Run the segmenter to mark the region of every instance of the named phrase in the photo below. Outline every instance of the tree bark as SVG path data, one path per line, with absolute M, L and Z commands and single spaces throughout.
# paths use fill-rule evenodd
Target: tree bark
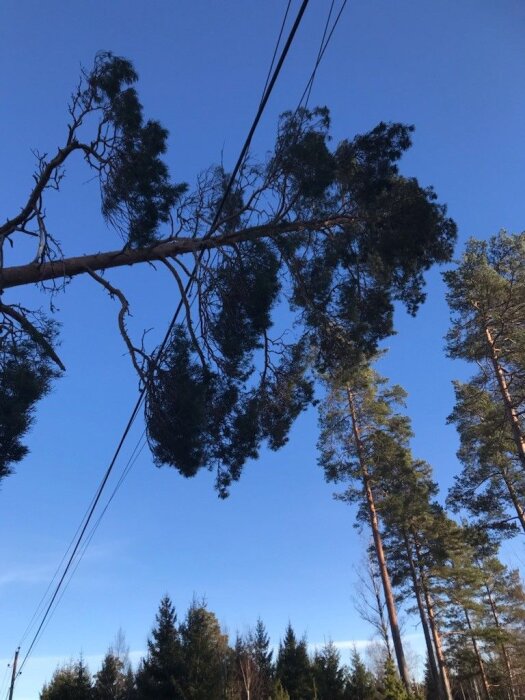
M 501 642 L 500 646 L 507 671 L 509 682 L 509 691 L 511 700 L 517 700 L 517 698 L 514 687 L 512 669 L 508 652 L 505 643 Z M 487 581 L 484 582 L 493 618 L 496 626 L 498 630 L 501 630 L 501 625 L 494 600 Z
M 513 485 L 511 482 L 507 473 L 505 470 L 501 469 L 500 471 L 501 475 L 506 487 L 520 523 L 524 532 L 525 532 L 525 512 L 517 495 Z
M 490 358 L 500 390 L 505 408 L 506 415 L 509 422 L 519 458 L 523 468 L 525 469 L 525 437 L 522 432 L 518 413 L 513 403 L 505 373 L 500 361 L 494 339 L 491 332 L 489 325 L 485 323 L 485 334 L 490 352 Z
M 170 258 L 189 253 L 194 253 L 234 245 L 241 242 L 305 231 L 316 231 L 335 228 L 352 222 L 351 217 L 335 217 L 321 220 L 287 222 L 250 227 L 230 234 L 214 236 L 205 236 L 198 238 L 176 238 L 165 240 L 146 248 L 132 248 L 89 254 L 43 263 L 34 262 L 26 265 L 8 267 L 0 270 L 0 289 L 4 289 L 62 278 L 69 278 L 86 273 L 88 269 L 94 271 L 134 265 L 140 263 L 160 261 L 165 258 Z
M 352 393 L 347 387 L 347 395 L 353 430 L 360 466 L 367 503 L 374 544 L 383 587 L 391 631 L 398 668 L 401 679 L 410 695 L 411 687 L 408 670 L 404 653 L 394 597 L 382 541 L 375 502 L 370 482 L 370 478 L 364 456 L 364 451 Z

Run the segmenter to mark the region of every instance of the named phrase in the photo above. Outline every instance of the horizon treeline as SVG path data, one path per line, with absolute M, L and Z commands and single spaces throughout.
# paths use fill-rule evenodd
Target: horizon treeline
M 134 671 L 121 632 L 117 637 L 117 643 L 109 648 L 98 671 L 92 675 L 82 657 L 58 667 L 49 683 L 45 684 L 40 694 L 40 700 L 350 700 L 407 700 L 408 696 L 399 678 L 391 657 L 386 652 L 378 661 L 376 674 L 370 671 L 355 648 L 349 666 L 342 663 L 339 651 L 331 641 L 309 654 L 306 635 L 299 638 L 289 622 L 275 655 L 264 624 L 260 618 L 245 634 L 237 634 L 231 645 L 216 616 L 203 601 L 194 600 L 180 624 L 170 597 L 166 594 L 161 600 L 154 625 L 147 643 L 147 652 Z M 414 681 L 413 691 L 422 695 L 419 687 Z

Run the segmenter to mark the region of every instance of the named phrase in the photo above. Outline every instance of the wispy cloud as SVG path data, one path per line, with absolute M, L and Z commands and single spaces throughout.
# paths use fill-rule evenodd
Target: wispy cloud
M 15 568 L 9 571 L 0 574 L 0 587 L 15 584 L 19 585 L 24 584 L 40 583 L 49 580 L 53 572 L 50 566 L 39 566 L 35 567 Z

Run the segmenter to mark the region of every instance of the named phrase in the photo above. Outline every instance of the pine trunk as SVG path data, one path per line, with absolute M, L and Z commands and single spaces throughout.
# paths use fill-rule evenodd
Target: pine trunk
M 517 698 L 514 687 L 512 669 L 508 652 L 505 644 L 501 642 L 500 646 L 508 676 L 509 688 L 509 695 L 511 700 L 517 700 Z M 498 630 L 501 630 L 501 625 L 495 604 L 488 584 L 485 580 L 485 586 L 493 618 L 496 626 Z
M 517 449 L 517 453 L 523 468 L 525 469 L 525 437 L 522 431 L 518 413 L 513 403 L 508 384 L 505 372 L 501 364 L 495 342 L 488 324 L 485 324 L 485 334 L 490 352 L 490 357 L 500 390 L 505 408 L 506 415 L 510 425 L 514 441 Z
M 478 644 L 473 632 L 469 614 L 467 609 L 463 608 L 464 613 L 472 644 L 475 656 L 477 661 L 483 688 L 486 700 L 490 700 L 490 689 L 483 661 L 480 653 Z
M 408 561 L 413 585 L 413 589 L 417 604 L 428 654 L 430 669 L 434 683 L 438 687 L 440 697 L 444 700 L 452 700 L 452 695 L 448 691 L 437 665 L 435 651 L 431 635 L 428 618 L 423 603 L 421 586 L 412 554 L 412 548 L 407 533 L 403 532 Z
M 420 575 L 421 588 L 424 596 L 429 625 L 431 631 L 435 649 L 441 682 L 445 696 L 448 700 L 453 697 L 441 639 L 441 636 L 435 620 L 434 605 L 427 583 L 422 561 L 420 549 L 414 532 L 414 543 Z
M 370 478 L 364 456 L 364 451 L 352 393 L 347 389 L 348 404 L 351 416 L 354 437 L 356 445 L 367 504 L 375 549 L 382 582 L 394 648 L 400 677 L 409 694 L 411 693 L 410 681 L 402 643 L 396 607 L 381 536 L 375 501 L 370 482 Z

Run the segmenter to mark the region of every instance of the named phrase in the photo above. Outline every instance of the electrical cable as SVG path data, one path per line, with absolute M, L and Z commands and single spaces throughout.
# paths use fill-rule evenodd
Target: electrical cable
M 10 666 L 10 665 L 9 661 L 6 665 L 6 667 L 4 675 L 2 682 L 0 686 L 0 697 L 1 697 L 6 689 L 6 683 Z
M 87 536 L 84 544 L 78 555 L 78 560 L 75 566 L 63 588 L 62 592 L 50 614 L 48 621 L 42 631 L 44 631 L 49 621 L 61 600 L 82 559 L 100 524 L 111 503 L 134 465 L 145 446 L 145 429 L 138 441 L 130 458 L 102 511 Z M 304 91 L 295 111 L 296 113 L 303 103 L 308 88 L 310 94 L 317 69 L 321 61 L 342 12 L 342 7 L 325 42 L 328 31 L 331 15 L 333 11 L 335 0 L 333 0 L 327 17 L 314 70 L 308 81 L 307 86 Z M 190 308 L 192 307 L 196 299 L 195 296 L 190 303 Z M 137 449 L 139 454 L 133 458 Z M 216 251 L 213 258 L 217 257 L 218 253 Z M 140 450 L 138 449 L 141 442 Z
M 21 664 L 17 676 L 20 675 L 37 641 L 79 548 L 89 524 L 125 441 L 137 416 L 146 394 L 148 385 L 145 381 L 110 463 L 89 507 L 87 516 L 84 521 L 66 565 L 47 606 L 40 623 Z M 204 239 L 210 238 L 215 231 L 220 221 L 220 216 L 238 173 L 244 161 L 255 132 L 276 82 L 308 4 L 310 0 L 303 0 L 271 78 L 268 84 L 236 164 L 231 174 L 209 230 Z M 156 353 L 151 364 L 151 370 L 153 373 L 160 363 L 165 348 L 168 343 L 183 305 L 183 298 L 178 304 L 163 340 Z M 198 268 L 205 251 L 201 250 L 185 289 L 185 295 L 190 291 Z

